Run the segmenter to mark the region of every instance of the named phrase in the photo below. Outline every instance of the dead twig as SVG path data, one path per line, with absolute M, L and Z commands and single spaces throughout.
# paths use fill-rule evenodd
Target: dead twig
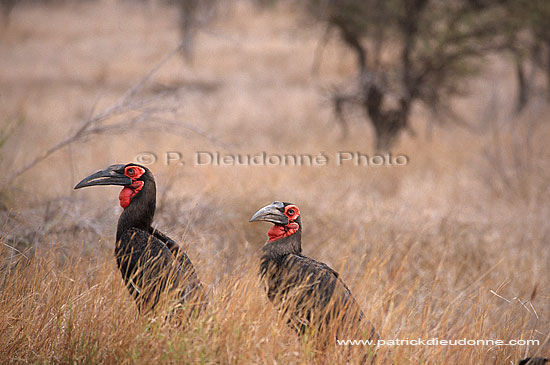
M 147 112 L 124 119 L 124 121 L 110 125 L 102 124 L 106 121 L 118 116 L 131 112 L 141 111 L 152 102 L 156 98 L 134 101 L 133 99 L 136 94 L 143 89 L 159 69 L 163 66 L 175 55 L 179 53 L 183 46 L 183 42 L 161 59 L 154 67 L 149 70 L 145 76 L 123 94 L 116 102 L 100 112 L 94 115 L 95 103 L 90 116 L 71 134 L 61 141 L 55 144 L 14 172 L 0 185 L 0 191 L 12 184 L 14 180 L 56 152 L 74 142 L 82 141 L 93 135 L 103 134 L 107 132 L 115 132 L 123 130 L 126 125 L 130 126 L 148 119 L 151 115 Z M 213 141 L 219 142 L 205 132 L 194 127 L 184 126 L 186 128 Z

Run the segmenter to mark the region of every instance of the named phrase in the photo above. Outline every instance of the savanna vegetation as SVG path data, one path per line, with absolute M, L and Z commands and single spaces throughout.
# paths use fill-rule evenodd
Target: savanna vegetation
M 338 271 L 383 339 L 463 339 L 538 340 L 538 344 L 503 346 L 381 346 L 375 363 L 512 364 L 527 356 L 550 357 L 550 134 L 548 8 L 546 1 L 288 1 L 32 1 L 6 2 L 0 38 L 0 182 L 0 363 L 359 363 L 363 351 L 334 345 L 320 352 L 313 339 L 299 339 L 268 300 L 258 279 L 259 258 L 269 224 L 247 222 L 255 211 L 276 199 L 298 204 L 303 219 L 303 252 Z M 191 259 L 211 301 L 207 311 L 184 326 L 175 326 L 161 314 L 140 315 L 120 276 L 113 256 L 119 188 L 108 187 L 74 191 L 73 186 L 82 178 L 110 164 L 142 161 L 155 174 L 157 186 L 155 225 L 179 242 Z M 198 151 L 223 155 L 298 154 L 327 157 L 327 164 L 312 166 L 250 166 L 195 164 Z M 407 156 L 407 164 L 377 166 L 337 161 L 338 152 Z

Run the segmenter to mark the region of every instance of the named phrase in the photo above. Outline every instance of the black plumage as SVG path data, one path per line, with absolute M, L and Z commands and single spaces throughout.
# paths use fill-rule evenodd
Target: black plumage
M 524 359 L 523 359 L 518 362 L 518 365 L 544 365 L 550 363 L 550 359 L 546 358 L 538 357 L 528 357 Z
M 175 303 L 190 306 L 192 311 L 202 311 L 207 303 L 207 296 L 190 260 L 177 243 L 161 232 L 153 228 L 152 224 L 156 206 L 156 184 L 152 173 L 146 167 L 134 164 L 113 165 L 82 180 L 74 189 L 97 185 L 120 185 L 124 187 L 119 196 L 120 203 L 124 210 L 119 217 L 116 236 L 115 257 L 123 279 L 129 291 L 135 299 L 140 313 L 155 308 L 161 300 L 167 300 L 171 307 Z
M 372 324 L 366 320 L 362 310 L 349 289 L 339 276 L 339 274 L 327 265 L 302 254 L 301 240 L 302 226 L 299 210 L 294 204 L 279 202 L 275 202 L 261 209 L 252 217 L 251 221 L 268 221 L 275 224 L 268 233 L 269 239 L 262 249 L 262 255 L 260 263 L 260 276 L 265 285 L 268 298 L 282 313 L 298 334 L 308 333 L 323 336 L 326 340 L 334 341 L 334 337 L 341 339 L 368 339 L 375 340 L 378 336 Z

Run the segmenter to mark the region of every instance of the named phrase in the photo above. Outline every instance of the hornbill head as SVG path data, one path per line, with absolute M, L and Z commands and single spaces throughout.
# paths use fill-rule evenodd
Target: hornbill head
M 271 242 L 286 237 L 291 236 L 300 230 L 302 226 L 299 208 L 294 204 L 286 202 L 276 201 L 262 208 L 255 213 L 250 220 L 250 222 L 265 221 L 273 223 L 274 225 L 268 232 L 269 241 Z
M 154 179 L 152 173 L 145 167 L 137 164 L 130 163 L 126 164 L 118 164 L 112 165 L 85 178 L 76 185 L 73 189 L 79 189 L 85 187 L 100 185 L 119 185 L 124 187 L 119 195 L 120 204 L 123 208 L 127 208 L 130 204 L 133 198 L 138 195 L 145 185 L 154 185 Z

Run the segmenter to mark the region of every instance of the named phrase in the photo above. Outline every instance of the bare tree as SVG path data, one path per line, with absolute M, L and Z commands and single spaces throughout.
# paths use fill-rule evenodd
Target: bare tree
M 502 38 L 497 31 L 500 27 L 498 13 L 503 12 L 501 0 L 474 1 L 396 0 L 392 1 L 376 0 L 310 0 L 307 7 L 308 11 L 321 21 L 338 30 L 342 39 L 356 55 L 358 74 L 356 92 L 346 94 L 340 94 L 333 98 L 336 112 L 342 121 L 341 112 L 345 103 L 363 107 L 376 135 L 376 149 L 389 150 L 401 132 L 407 130 L 414 134 L 408 122 L 413 104 L 420 103 L 434 111 L 443 119 L 452 112 L 446 102 L 450 96 L 465 92 L 460 82 L 475 70 L 478 63 L 488 53 L 502 48 Z

